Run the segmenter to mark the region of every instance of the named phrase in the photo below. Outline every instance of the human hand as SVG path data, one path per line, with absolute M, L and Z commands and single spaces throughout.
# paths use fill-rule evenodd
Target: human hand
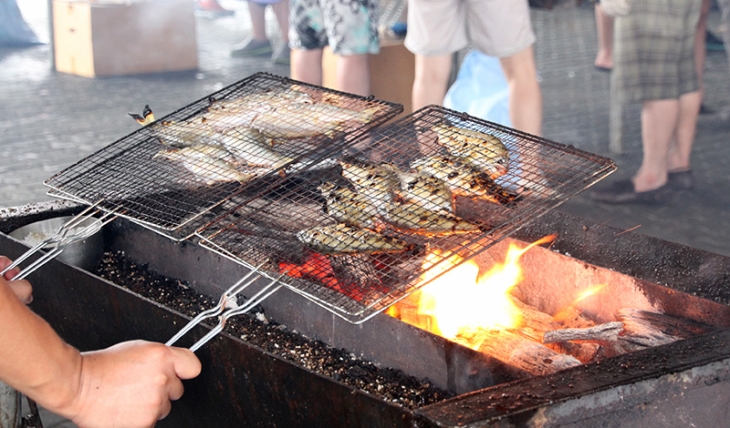
M 20 273 L 20 268 L 15 267 L 4 274 L 3 278 L 9 281 L 8 284 L 18 298 L 25 304 L 30 304 L 33 300 L 31 284 L 26 280 L 11 281 L 12 279 Z M 7 256 L 0 256 L 0 271 L 4 270 L 7 267 L 13 263 Z
M 140 341 L 122 342 L 104 350 L 83 353 L 80 387 L 73 404 L 58 412 L 71 419 L 81 427 L 150 427 L 168 415 L 171 409 L 171 402 L 180 398 L 184 390 L 181 379 L 195 378 L 201 371 L 201 364 L 192 351 L 183 348 L 169 347 L 159 343 Z

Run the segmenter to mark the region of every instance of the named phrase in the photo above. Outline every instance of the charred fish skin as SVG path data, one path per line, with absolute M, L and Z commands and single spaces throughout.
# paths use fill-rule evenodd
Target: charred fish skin
M 149 105 L 145 105 L 141 116 L 135 113 L 128 113 L 128 115 L 141 125 L 144 126 L 149 124 L 155 121 L 154 115 Z
M 400 181 L 397 174 L 397 167 L 390 164 L 374 164 L 366 163 L 351 159 L 340 159 L 339 162 L 342 168 L 342 176 L 350 182 L 358 192 L 371 200 L 374 204 L 379 205 L 393 201 L 396 192 L 400 187 Z
M 362 195 L 353 191 L 347 187 L 339 186 L 332 182 L 326 182 L 317 187 L 325 199 L 325 211 L 338 222 L 347 224 L 351 226 L 379 231 L 382 229 L 382 222 L 379 218 L 376 208 L 369 199 Z
M 263 167 L 271 169 L 277 169 L 293 161 L 295 159 L 283 155 L 271 149 L 262 135 L 256 131 L 250 128 L 229 130 L 219 138 L 220 144 L 234 156 L 239 164 L 244 164 L 253 167 Z
M 299 231 L 296 236 L 298 240 L 313 250 L 326 255 L 349 254 L 387 254 L 404 252 L 412 249 L 413 245 L 405 241 L 365 229 L 355 228 L 342 223 L 333 225 L 316 227 Z
M 510 205 L 518 199 L 517 195 L 511 193 L 495 182 L 486 174 L 478 171 L 456 158 L 451 156 L 434 155 L 413 161 L 409 166 L 415 170 L 430 175 L 443 181 L 449 188 L 453 195 L 486 200 L 504 205 Z
M 400 180 L 400 189 L 397 193 L 398 197 L 404 200 L 417 204 L 430 211 L 442 211 L 452 213 L 454 212 L 454 199 L 451 191 L 445 182 L 440 179 L 424 173 L 416 172 L 401 172 L 397 173 Z
M 499 138 L 493 135 L 442 123 L 431 128 L 438 136 L 437 143 L 445 148 L 450 154 L 459 158 L 464 162 L 480 171 L 489 174 L 490 178 L 495 179 L 507 173 L 509 169 L 509 151 Z
M 409 233 L 417 235 L 434 236 L 442 236 L 460 234 L 465 234 L 481 232 L 480 226 L 467 221 L 453 214 L 446 212 L 437 212 L 428 210 L 418 205 L 411 203 L 390 203 L 378 208 L 378 212 L 385 222 L 404 233 Z

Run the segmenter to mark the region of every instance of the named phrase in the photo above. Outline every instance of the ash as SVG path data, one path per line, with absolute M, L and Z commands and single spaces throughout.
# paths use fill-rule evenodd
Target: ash
M 258 306 L 251 312 L 229 320 L 226 325 L 226 333 L 311 371 L 318 373 L 405 408 L 414 409 L 446 399 L 454 395 L 435 387 L 426 380 L 417 379 L 398 370 L 380 367 L 371 362 L 360 359 L 344 349 L 333 348 L 320 341 L 312 340 L 266 318 Z M 216 305 L 218 300 L 195 292 L 187 282 L 160 275 L 148 269 L 147 265 L 136 263 L 125 256 L 123 252 L 106 252 L 95 274 L 101 277 L 190 317 Z

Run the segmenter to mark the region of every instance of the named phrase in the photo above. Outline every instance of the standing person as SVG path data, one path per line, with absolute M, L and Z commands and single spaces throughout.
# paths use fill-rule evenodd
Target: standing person
M 594 63 L 595 68 L 601 71 L 610 71 L 613 66 L 613 47 L 614 25 L 614 19 L 604 12 L 600 2 L 597 2 L 594 7 L 598 48 Z
M 231 53 L 232 57 L 247 57 L 266 56 L 271 55 L 272 62 L 279 64 L 290 64 L 290 54 L 288 30 L 289 20 L 289 0 L 248 0 L 248 7 L 250 15 L 252 31 L 252 36 L 232 48 Z M 266 8 L 270 4 L 277 20 L 281 37 L 281 45 L 278 49 L 274 50 L 266 32 Z
M 335 89 L 354 94 L 365 96 L 370 96 L 370 82 L 369 55 L 379 53 L 379 38 L 377 24 L 377 0 L 291 0 L 290 44 L 292 49 L 291 78 L 312 84 L 323 85 L 323 49 L 328 45 L 335 56 L 336 63 L 335 78 Z
M 499 58 L 508 85 L 510 119 L 513 127 L 535 135 L 542 135 L 542 98 L 537 76 L 533 47 L 535 36 L 531 25 L 528 0 L 408 0 L 408 30 L 404 44 L 415 55 L 415 74 L 412 97 L 414 111 L 429 104 L 441 105 L 447 90 L 448 80 L 451 72 L 452 54 L 466 47 L 471 42 L 476 49 L 488 55 Z
M 674 190 L 692 187 L 690 156 L 695 134 L 698 115 L 703 95 L 700 72 L 704 53 L 698 53 L 697 47 L 704 49 L 705 20 L 707 15 L 700 12 L 708 1 L 686 0 L 637 0 L 630 2 L 629 14 L 615 17 L 614 66 L 612 76 L 612 84 L 622 102 L 642 101 L 641 117 L 643 158 L 640 168 L 631 179 L 617 182 L 608 187 L 594 190 L 590 194 L 593 199 L 610 203 L 644 202 L 649 203 L 663 202 L 670 197 Z
M 46 322 L 25 306 L 32 301 L 32 287 L 27 280 L 12 281 L 19 271 L 16 267 L 0 278 L 0 341 L 0 380 L 34 400 L 45 409 L 69 419 L 82 428 L 125 427 L 152 427 L 158 420 L 167 416 L 171 409 L 171 400 L 178 400 L 184 394 L 181 380 L 196 377 L 201 371 L 200 362 L 192 352 L 186 349 L 168 347 L 160 343 L 137 341 L 124 342 L 101 351 L 81 352 L 64 342 Z M 0 255 L 0 271 L 11 264 L 10 259 Z

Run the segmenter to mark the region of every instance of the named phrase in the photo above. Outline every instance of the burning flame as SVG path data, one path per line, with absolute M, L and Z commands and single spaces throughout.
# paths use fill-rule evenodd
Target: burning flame
M 483 340 L 479 338 L 479 331 L 518 328 L 522 321 L 521 313 L 512 300 L 509 293 L 510 289 L 522 280 L 522 271 L 519 265 L 519 259 L 527 251 L 534 246 L 553 241 L 556 235 L 551 235 L 534 242 L 523 249 L 511 242 L 503 263 L 497 264 L 485 273 L 479 274 L 479 268 L 474 260 L 465 261 L 458 255 L 435 251 L 428 255 L 424 265 L 425 276 L 421 278 L 423 282 L 431 281 L 418 291 L 389 309 L 388 313 L 403 321 L 474 349 L 478 349 Z

